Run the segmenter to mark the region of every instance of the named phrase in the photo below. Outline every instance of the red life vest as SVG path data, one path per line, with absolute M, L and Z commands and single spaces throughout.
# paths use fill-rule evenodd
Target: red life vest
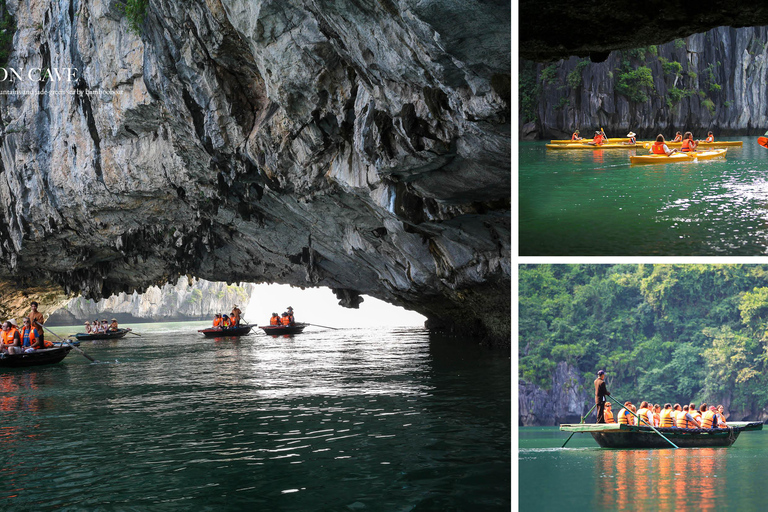
M 594 138 L 593 137 L 593 142 L 596 144 L 602 144 L 603 140 L 603 135 L 601 134 L 596 134 Z
M 290 317 L 289 316 L 285 316 L 281 318 L 281 324 L 285 326 L 286 326 L 290 325 L 291 321 Z
M 272 316 L 270 319 L 270 325 L 280 325 L 280 317 L 276 316 Z
M 655 141 L 651 148 L 653 154 L 663 154 L 665 155 L 666 153 L 664 149 L 664 142 L 661 142 Z
M 714 142 L 714 136 L 708 136 L 705 141 L 709 143 Z
M 222 322 L 222 318 L 220 317 L 213 319 L 213 327 L 217 327 L 221 326 Z
M 580 137 L 579 136 L 577 133 L 573 133 L 571 141 L 575 140 L 579 140 Z

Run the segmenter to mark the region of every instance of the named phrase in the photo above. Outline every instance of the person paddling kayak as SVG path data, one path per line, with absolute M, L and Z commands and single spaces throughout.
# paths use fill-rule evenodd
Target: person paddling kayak
M 655 142 L 651 145 L 650 152 L 653 154 L 664 154 L 668 156 L 676 152 L 676 149 L 671 149 L 667 146 L 664 138 L 662 134 L 659 134 L 657 137 Z

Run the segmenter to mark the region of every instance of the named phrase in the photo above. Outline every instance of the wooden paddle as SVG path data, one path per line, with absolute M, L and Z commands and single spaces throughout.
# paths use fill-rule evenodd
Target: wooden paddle
M 97 362 L 96 360 L 87 354 L 81 349 L 71 344 L 67 341 L 59 336 L 51 330 L 45 332 L 48 332 L 52 334 L 64 344 L 77 351 L 92 362 Z M 43 327 L 40 323 L 36 321 L 35 323 L 42 328 Z
M 132 330 L 127 330 L 128 334 L 131 334 L 136 336 L 141 337 L 141 335 L 133 332 Z
M 339 330 L 341 329 L 327 326 L 325 326 L 317 324 L 307 323 L 307 325 L 311 325 L 325 328 L 335 330 Z
M 586 417 L 588 417 L 590 413 L 594 410 L 597 404 L 595 404 L 587 413 L 586 415 L 581 418 L 580 424 L 583 424 Z M 573 436 L 576 432 L 572 432 L 570 436 L 569 436 L 561 447 L 563 449 L 568 442 Z
M 758 144 L 766 148 L 768 148 L 768 137 L 758 137 L 758 141 L 757 139 Z

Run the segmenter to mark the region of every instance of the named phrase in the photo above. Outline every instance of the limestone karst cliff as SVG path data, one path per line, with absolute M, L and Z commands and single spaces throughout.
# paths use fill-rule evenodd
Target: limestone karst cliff
M 768 79 L 768 27 L 748 27 L 739 29 L 722 27 L 657 46 L 646 46 L 632 50 L 612 52 L 604 62 L 594 63 L 575 57 L 555 63 L 535 65 L 536 79 L 532 77 L 534 68 L 530 65 L 521 67 L 529 72 L 528 80 L 521 82 L 521 93 L 530 99 L 522 111 L 519 126 L 523 138 L 570 138 L 573 129 L 580 129 L 585 137 L 591 137 L 595 129 L 604 127 L 609 136 L 623 137 L 630 130 L 647 139 L 661 133 L 671 138 L 676 131 L 692 131 L 697 138 L 704 138 L 710 129 L 716 136 L 740 134 L 749 135 L 763 134 L 768 126 L 768 114 L 765 109 L 766 95 L 765 83 Z
M 131 294 L 122 293 L 97 301 L 78 297 L 71 299 L 51 314 L 46 323 L 52 325 L 81 323 L 86 320 L 101 319 L 106 315 L 117 318 L 121 322 L 165 321 L 184 320 L 209 320 L 217 313 L 229 313 L 235 304 L 245 309 L 255 288 L 252 284 L 229 285 L 194 279 L 190 282 L 185 278 L 181 278 L 174 284 L 169 283 L 161 287 L 151 286 L 141 294 L 135 292 Z
M 271 282 L 332 288 L 345 306 L 356 307 L 362 293 L 421 312 L 433 329 L 465 331 L 506 344 L 510 338 L 510 3 L 504 2 L 349 0 L 344 2 L 288 0 L 150 0 L 138 35 L 130 30 L 120 0 L 67 0 L 60 2 L 6 0 L 16 25 L 8 68 L 78 69 L 76 81 L 68 82 L 54 72 L 37 81 L 4 81 L 0 105 L 0 278 L 26 285 L 47 281 L 95 299 L 176 280 L 180 274 L 227 282 Z

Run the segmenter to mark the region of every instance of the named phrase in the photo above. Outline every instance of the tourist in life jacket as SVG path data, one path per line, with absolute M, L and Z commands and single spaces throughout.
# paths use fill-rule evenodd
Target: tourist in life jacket
M 275 312 L 273 312 L 271 317 L 270 320 L 270 325 L 272 326 L 276 326 L 281 325 L 281 320 L 279 315 Z
M 289 316 L 287 312 L 284 312 L 281 316 L 281 324 L 284 326 L 289 326 L 291 325 L 291 321 Z
M 711 429 L 714 428 L 718 428 L 716 408 L 712 406 L 707 407 L 706 403 L 702 404 L 702 409 L 704 409 L 702 416 L 701 428 Z
M 235 304 L 231 312 L 230 317 L 230 322 L 231 326 L 235 327 L 239 326 L 240 322 L 240 318 L 242 313 L 237 304 Z
M 32 327 L 38 331 L 38 337 L 42 340 L 44 340 L 44 331 L 43 324 L 45 323 L 45 319 L 43 315 L 38 310 L 39 305 L 36 301 L 32 301 L 30 304 L 31 311 L 28 316 L 30 320 Z
M 701 427 L 701 414 L 699 410 L 697 408 L 694 403 L 690 403 L 692 404 L 689 404 L 689 413 L 696 421 L 699 427 L 700 425 Z
M 579 130 L 575 130 L 572 135 L 571 141 L 579 141 L 584 139 L 579 135 Z
M 17 354 L 21 353 L 21 344 L 19 331 L 9 320 L 2 323 L 0 334 L 0 340 L 2 343 L 1 351 L 10 354 Z
M 19 333 L 23 352 L 33 352 L 39 349 L 45 348 L 44 340 L 39 338 L 39 331 L 32 326 L 30 318 L 25 318 L 21 329 Z
M 114 332 L 119 330 L 118 325 L 117 319 L 116 318 L 112 318 L 114 319 L 111 319 L 111 323 L 109 326 L 109 331 L 110 331 Z
M 666 144 L 663 135 L 659 134 L 657 137 L 655 142 L 651 145 L 650 152 L 653 154 L 666 155 L 668 156 L 677 151 L 676 149 L 670 149 Z
M 626 142 L 624 142 L 624 144 L 633 145 L 637 143 L 636 136 L 635 132 L 630 131 L 627 135 L 627 136 L 629 140 Z
M 680 131 L 677 131 L 675 136 L 672 142 L 681 142 L 683 139 L 683 137 Z
M 293 311 L 293 308 L 289 306 L 286 311 L 288 315 L 290 320 L 290 324 L 293 325 L 295 322 Z
M 707 138 L 706 137 L 705 142 L 710 143 L 714 142 L 714 139 L 713 132 L 709 130 Z
M 214 315 L 213 326 L 214 328 L 219 327 L 219 329 L 222 325 L 223 321 L 222 315 L 218 313 Z
M 697 150 L 698 142 L 694 140 L 691 132 L 686 132 L 684 137 L 682 141 L 681 152 L 692 152 Z
M 604 414 L 605 423 L 616 423 L 612 410 L 611 403 L 606 401 L 605 405 Z
M 727 426 L 724 414 L 724 409 L 723 405 L 718 405 L 717 408 L 718 422 L 718 426 L 721 428 L 726 428 Z
M 670 403 L 666 403 L 664 407 L 660 412 L 659 417 L 659 422 L 658 427 L 666 428 L 675 427 L 675 411 Z
M 618 423 L 621 424 L 634 425 L 634 417 L 630 411 L 632 411 L 633 404 L 629 401 L 626 401 L 623 408 L 619 411 L 618 416 Z
M 654 425 L 655 427 L 659 427 L 660 421 L 660 415 L 662 410 L 660 405 L 659 404 L 655 404 L 653 408 L 654 418 Z
M 593 140 L 587 143 L 587 144 L 594 145 L 600 145 L 604 144 L 607 140 L 607 139 L 602 131 L 596 131 Z
M 231 327 L 232 325 L 230 319 L 228 315 L 224 314 L 222 317 L 222 320 L 221 327 L 226 329 Z
M 682 408 L 682 412 L 677 415 L 676 424 L 677 428 L 698 428 L 699 424 L 697 420 L 690 413 L 690 406 L 685 404 Z
M 647 401 L 642 401 L 640 407 L 636 413 L 640 419 L 638 424 L 641 426 L 654 426 L 653 415 L 652 410 L 649 410 L 649 405 Z

